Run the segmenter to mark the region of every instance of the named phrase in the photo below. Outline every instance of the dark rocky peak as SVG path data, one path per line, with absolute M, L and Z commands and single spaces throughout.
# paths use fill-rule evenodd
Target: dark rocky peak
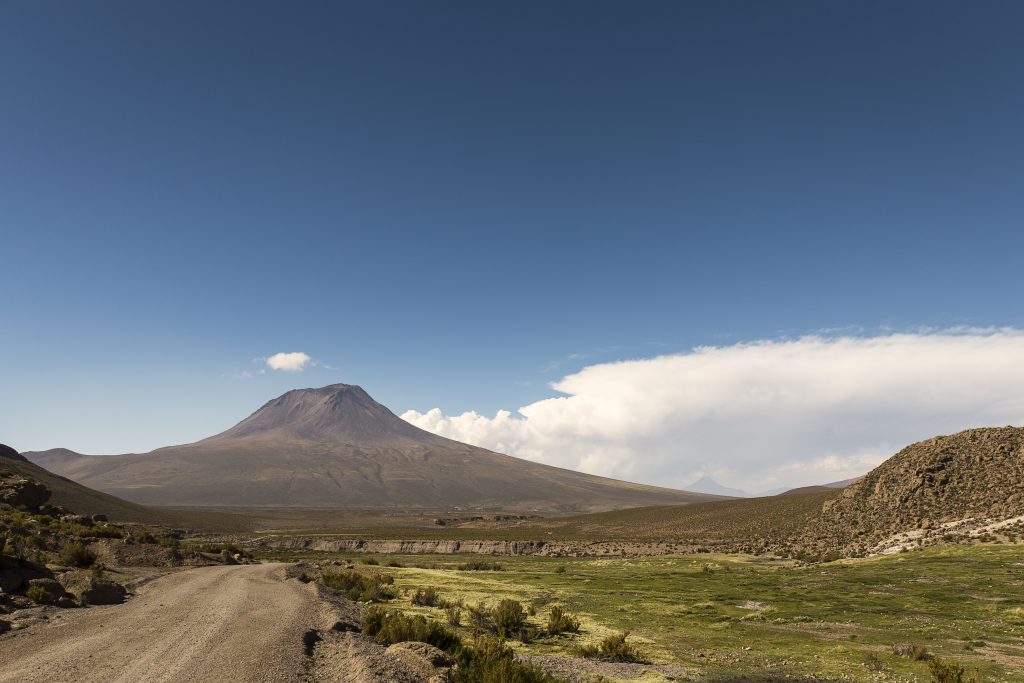
M 440 438 L 410 425 L 374 399 L 358 385 L 334 384 L 325 387 L 292 390 L 270 401 L 250 416 L 232 428 L 205 441 L 248 439 L 278 439 L 349 443 L 375 443 L 401 441 L 429 442 Z

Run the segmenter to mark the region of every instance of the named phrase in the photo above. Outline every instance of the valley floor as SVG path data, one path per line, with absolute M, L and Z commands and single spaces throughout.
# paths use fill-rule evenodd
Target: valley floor
M 0 636 L 0 683 L 70 681 L 138 683 L 182 681 L 410 683 L 421 680 L 389 651 L 358 633 L 359 609 L 318 583 L 298 580 L 303 568 L 282 563 L 298 561 L 330 568 L 351 560 L 359 574 L 393 576 L 396 595 L 387 607 L 447 624 L 451 619 L 444 609 L 413 604 L 417 589 L 434 588 L 442 600 L 462 606 L 463 621 L 453 629 L 471 643 L 470 607 L 510 598 L 530 608 L 529 623 L 541 628 L 556 604 L 580 619 L 581 633 L 511 643 L 520 658 L 574 683 L 611 680 L 735 682 L 804 681 L 929 682 L 928 657 L 956 660 L 969 671 L 978 670 L 984 683 L 1008 683 L 1024 679 L 1024 545 L 932 548 L 869 559 L 800 566 L 792 562 L 746 556 L 706 554 L 624 558 L 512 556 L 384 556 L 276 553 L 264 564 L 185 569 L 151 580 L 125 604 L 62 610 L 49 620 Z M 612 664 L 574 658 L 574 648 L 625 630 L 646 664 Z
M 687 555 L 629 558 L 565 558 L 529 556 L 471 556 L 284 554 L 273 555 L 288 560 L 308 558 L 351 560 L 360 572 L 392 574 L 400 595 L 388 605 L 445 622 L 443 609 L 412 605 L 415 589 L 435 588 L 444 600 L 468 606 L 511 598 L 534 607 L 531 623 L 544 625 L 551 606 L 558 604 L 581 619 L 583 632 L 577 636 L 537 639 L 527 644 L 513 643 L 518 652 L 536 662 L 570 654 L 572 647 L 624 629 L 649 662 L 675 666 L 671 673 L 706 681 L 819 680 L 844 681 L 930 681 L 928 657 L 956 660 L 987 683 L 1024 681 L 1024 545 L 987 545 L 938 547 L 883 557 L 801 566 L 793 562 L 734 555 Z M 667 672 L 640 668 L 629 675 L 644 675 L 643 681 L 666 680 Z M 578 672 L 580 681 L 599 667 L 580 663 L 560 667 Z M 466 569 L 474 563 L 493 567 L 480 571 Z M 462 635 L 471 640 L 472 632 L 463 624 Z

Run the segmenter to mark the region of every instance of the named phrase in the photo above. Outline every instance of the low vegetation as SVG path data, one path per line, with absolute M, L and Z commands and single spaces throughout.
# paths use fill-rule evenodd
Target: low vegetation
M 629 632 L 625 631 L 619 633 L 608 635 L 595 645 L 578 645 L 573 648 L 573 653 L 578 656 L 610 662 L 628 663 L 643 662 L 642 658 L 633 645 L 627 642 Z
M 956 661 L 934 658 L 929 663 L 929 669 L 935 683 L 980 683 L 980 677 L 977 671 L 972 672 L 968 674 L 963 666 Z
M 343 594 L 351 600 L 359 602 L 378 602 L 392 600 L 395 596 L 395 592 L 392 586 L 394 579 L 390 574 L 368 574 L 352 570 L 341 570 L 323 573 L 319 580 L 325 585 Z
M 546 631 L 547 635 L 552 636 L 556 636 L 569 633 L 575 634 L 579 632 L 580 628 L 580 621 L 573 616 L 565 612 L 561 607 L 556 605 L 550 610 Z
M 475 560 L 459 564 L 457 568 L 461 571 L 499 571 L 503 568 L 499 563 L 476 560 Z
M 513 652 L 499 639 L 485 636 L 476 638 L 471 645 L 464 644 L 458 635 L 444 626 L 421 615 L 408 615 L 398 611 L 376 606 L 369 609 L 364 617 L 363 631 L 374 638 L 377 643 L 385 645 L 408 641 L 424 642 L 439 648 L 449 654 L 458 664 L 454 677 L 454 683 L 560 683 L 559 679 L 547 675 L 539 670 L 516 661 Z
M 432 607 L 440 606 L 442 601 L 437 590 L 434 587 L 418 588 L 411 598 L 412 604 L 417 606 Z
M 60 563 L 70 567 L 85 568 L 92 566 L 96 561 L 96 554 L 92 551 L 80 543 L 70 543 L 64 547 L 59 556 Z
M 493 611 L 505 600 L 517 602 L 526 618 L 522 629 L 518 609 L 505 607 L 506 642 L 523 654 L 572 656 L 576 647 L 589 645 L 598 657 L 616 654 L 614 641 L 601 652 L 602 640 L 628 632 L 622 642 L 638 657 L 656 663 L 675 663 L 689 670 L 733 676 L 776 675 L 796 680 L 811 674 L 829 681 L 932 681 L 932 661 L 955 662 L 964 669 L 962 682 L 973 683 L 974 672 L 983 683 L 1018 683 L 1024 679 L 1024 589 L 1024 569 L 1020 545 L 934 547 L 876 558 L 812 565 L 761 557 L 708 554 L 622 558 L 511 556 L 501 558 L 502 570 L 469 573 L 459 568 L 475 558 L 435 555 L 394 555 L 403 568 L 388 569 L 396 596 L 387 605 L 438 623 L 467 642 L 499 635 Z M 436 593 L 438 605 L 412 604 L 431 592 Z M 280 555 L 274 559 L 303 559 L 300 554 Z M 339 558 L 309 553 L 304 557 Z

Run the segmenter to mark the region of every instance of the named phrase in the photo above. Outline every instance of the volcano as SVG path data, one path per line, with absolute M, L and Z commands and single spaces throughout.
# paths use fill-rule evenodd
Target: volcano
M 641 506 L 701 502 L 721 497 L 632 483 L 595 476 L 524 460 L 437 436 L 404 421 L 358 386 L 336 383 L 325 388 L 292 390 L 273 400 L 227 431 L 194 443 L 163 448 L 148 453 L 105 456 L 84 455 L 65 449 L 25 453 L 30 460 L 56 473 L 90 487 L 140 504 L 171 506 L 461 509 L 554 512 L 598 511 Z

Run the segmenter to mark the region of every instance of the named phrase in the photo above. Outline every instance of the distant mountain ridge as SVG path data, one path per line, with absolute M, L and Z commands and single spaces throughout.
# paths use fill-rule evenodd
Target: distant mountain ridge
M 49 489 L 52 495 L 49 501 L 51 505 L 63 507 L 76 512 L 90 514 L 102 514 L 115 521 L 209 528 L 224 528 L 228 529 L 243 528 L 243 522 L 228 515 L 210 514 L 201 517 L 184 512 L 155 509 L 120 499 L 105 493 L 93 490 L 58 475 L 41 466 L 30 461 L 22 454 L 4 444 L 0 444 L 0 471 L 8 471 L 44 485 Z M 88 457 L 63 449 L 52 449 L 63 453 L 55 453 L 54 456 L 77 457 Z
M 139 503 L 187 506 L 255 506 L 482 509 L 556 511 L 572 512 L 715 500 L 717 496 L 618 481 L 531 462 L 454 441 L 414 427 L 371 398 L 360 386 L 336 384 L 324 388 L 292 390 L 274 399 L 227 431 L 194 443 L 158 449 L 147 454 L 88 456 L 61 449 L 25 454 L 36 463 L 83 484 Z
M 729 487 L 721 484 L 705 474 L 696 481 L 686 486 L 687 490 L 729 497 L 742 498 L 751 497 L 751 494 L 743 490 Z

